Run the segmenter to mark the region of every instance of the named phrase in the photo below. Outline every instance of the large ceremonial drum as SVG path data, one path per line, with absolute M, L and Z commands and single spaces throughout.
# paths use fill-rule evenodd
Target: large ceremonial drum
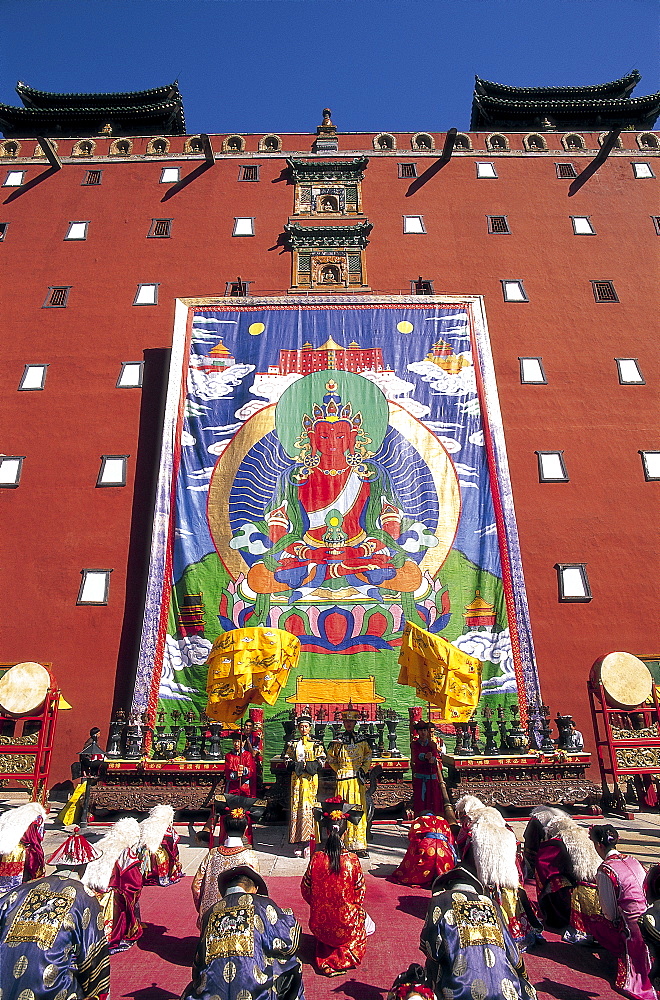
M 642 704 L 652 695 L 653 683 L 652 676 L 646 664 L 634 655 L 626 652 L 611 652 L 595 662 L 592 668 L 591 675 L 592 684 L 596 685 L 601 681 L 608 703 L 611 707 L 629 710 Z
M 40 708 L 44 701 L 51 685 L 51 677 L 49 672 L 42 664 L 28 661 L 16 664 L 8 669 L 0 679 L 0 708 L 9 714 L 17 716 L 33 714 Z

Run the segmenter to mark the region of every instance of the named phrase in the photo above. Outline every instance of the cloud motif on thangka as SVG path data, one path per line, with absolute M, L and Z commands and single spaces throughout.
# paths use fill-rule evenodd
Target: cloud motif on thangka
M 193 446 L 196 444 L 196 440 L 194 436 L 187 430 L 183 428 L 181 435 L 181 446 Z
M 388 400 L 396 403 L 416 418 L 421 419 L 430 412 L 430 407 L 406 395 L 415 391 L 415 384 L 404 380 L 393 372 L 369 370 L 364 370 L 359 373 L 365 378 L 377 385 Z
M 438 545 L 438 540 L 436 536 L 427 529 L 426 525 L 418 521 L 414 521 L 397 540 L 398 544 L 406 551 L 412 553 L 416 553 Z
M 453 374 L 444 371 L 435 364 L 426 360 L 422 360 L 408 364 L 408 370 L 418 374 L 424 381 L 429 382 L 433 391 L 442 395 L 455 396 L 470 394 L 476 394 L 476 381 L 474 367 L 471 363 L 459 373 Z M 471 362 L 471 352 L 465 352 L 461 355 Z
M 508 628 L 498 633 L 479 631 L 474 631 L 464 634 L 453 640 L 452 644 L 469 655 L 474 656 L 483 661 L 489 661 L 501 668 L 502 674 L 484 681 L 482 685 L 482 693 L 516 693 L 517 689 L 509 629 Z
M 238 550 L 245 550 L 252 554 L 261 555 L 268 551 L 271 546 L 268 538 L 253 525 L 249 523 L 245 523 L 239 527 L 229 543 L 231 549 Z M 264 544 L 265 540 L 269 544 Z
M 255 365 L 237 364 L 218 372 L 210 372 L 202 370 L 193 363 L 193 354 L 188 372 L 188 394 L 199 399 L 219 399 L 233 395 L 234 388 L 239 385 L 245 377 L 255 369 Z
M 167 634 L 166 638 L 159 692 L 159 698 L 166 700 L 189 701 L 189 695 L 197 691 L 197 687 L 190 687 L 175 681 L 175 671 L 180 671 L 187 667 L 197 666 L 205 663 L 213 644 L 208 640 L 200 636 L 186 636 L 179 640 Z

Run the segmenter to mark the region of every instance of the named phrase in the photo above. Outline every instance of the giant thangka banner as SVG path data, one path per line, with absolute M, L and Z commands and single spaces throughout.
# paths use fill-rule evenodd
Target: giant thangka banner
M 288 706 L 283 700 L 313 701 L 315 678 L 331 696 L 333 680 L 353 680 L 356 692 L 368 691 L 399 710 L 414 702 L 414 692 L 396 684 L 398 648 L 406 619 L 444 638 L 484 662 L 483 698 L 493 704 L 520 701 L 522 710 L 538 689 L 494 373 L 481 301 L 437 299 L 416 299 L 274 300 L 226 300 L 192 309 L 175 334 L 145 620 L 133 708 L 142 711 L 203 709 L 206 703 L 204 664 L 216 636 L 235 627 L 265 625 L 293 632 L 301 640 L 301 658 L 275 711 Z

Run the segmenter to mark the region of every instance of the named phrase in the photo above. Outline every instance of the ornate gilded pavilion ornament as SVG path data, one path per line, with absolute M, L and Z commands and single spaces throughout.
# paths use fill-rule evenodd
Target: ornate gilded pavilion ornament
M 292 252 L 292 289 L 317 289 L 331 292 L 353 290 L 364 290 L 367 286 L 365 252 L 372 224 L 365 220 L 351 225 L 322 225 L 306 226 L 294 221 L 285 225 L 285 238 L 287 246 Z
M 127 156 L 131 154 L 133 147 L 133 143 L 129 138 L 116 138 L 110 145 L 109 154 L 115 156 Z
M 96 142 L 91 139 L 82 139 L 77 141 L 72 148 L 71 155 L 75 157 L 83 157 L 92 156 L 96 147 Z
M 294 200 L 294 214 L 299 215 L 353 215 L 362 213 L 361 183 L 369 161 L 367 157 L 363 156 L 334 162 L 290 157 L 286 159 L 295 185 Z
M 164 155 L 169 151 L 170 145 L 169 139 L 164 136 L 156 136 L 151 138 L 147 144 L 146 151 L 147 155 Z
M 15 158 L 20 154 L 21 144 L 17 140 L 11 139 L 0 142 L 0 158 Z

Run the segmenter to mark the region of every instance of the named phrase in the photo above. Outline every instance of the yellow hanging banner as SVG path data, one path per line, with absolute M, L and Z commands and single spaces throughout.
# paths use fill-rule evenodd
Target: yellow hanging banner
M 442 721 L 452 723 L 469 721 L 479 701 L 481 690 L 482 662 L 460 650 L 442 637 L 434 635 L 407 621 L 403 634 L 399 658 L 400 670 L 398 683 L 415 688 L 418 697 L 439 708 L 442 713 Z
M 254 627 L 232 630 L 222 634 L 215 640 L 207 661 L 207 700 L 206 713 L 212 720 L 228 723 L 236 722 L 243 714 L 249 704 L 275 704 L 292 668 L 296 667 L 300 651 L 300 643 L 297 637 L 283 630 L 274 628 Z

